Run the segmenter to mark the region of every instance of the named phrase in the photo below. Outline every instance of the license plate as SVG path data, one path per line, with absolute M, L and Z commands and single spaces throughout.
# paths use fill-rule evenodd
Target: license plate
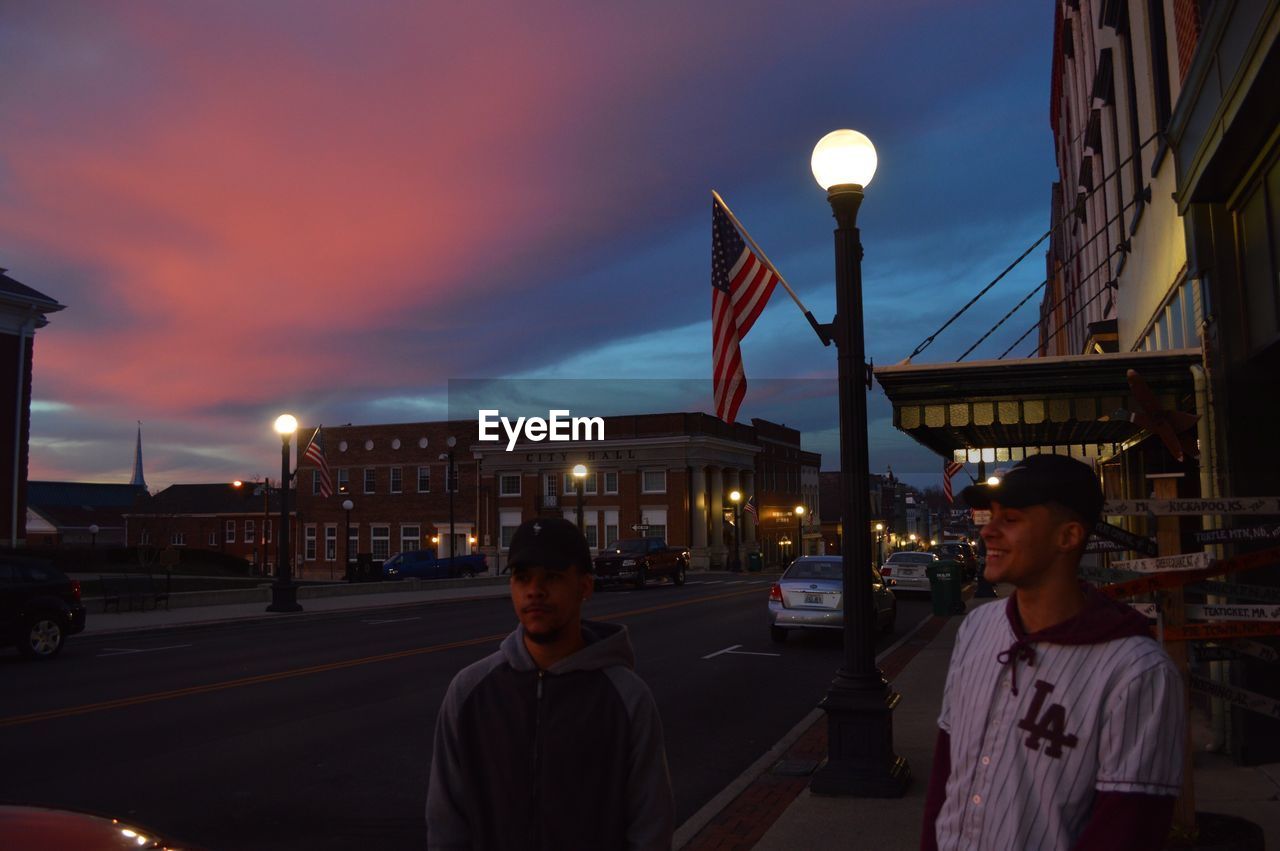
M 806 593 L 804 601 L 806 605 L 824 605 L 824 595 L 820 593 Z

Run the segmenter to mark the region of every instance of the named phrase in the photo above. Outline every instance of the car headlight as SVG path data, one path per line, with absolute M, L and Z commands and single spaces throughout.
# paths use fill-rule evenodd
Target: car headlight
M 636 563 L 636 559 L 624 559 L 621 566 L 634 566 Z

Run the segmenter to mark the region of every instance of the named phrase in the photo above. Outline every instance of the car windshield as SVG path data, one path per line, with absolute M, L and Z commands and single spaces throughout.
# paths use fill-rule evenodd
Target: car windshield
M 615 542 L 611 548 L 614 553 L 645 553 L 645 541 L 642 539 L 624 539 Z
M 842 579 L 842 566 L 840 561 L 806 561 L 794 563 L 786 572 L 783 579 L 815 579 L 838 580 Z
M 896 553 L 891 555 L 888 561 L 892 563 L 923 564 L 931 563 L 934 559 L 934 555 L 927 553 Z

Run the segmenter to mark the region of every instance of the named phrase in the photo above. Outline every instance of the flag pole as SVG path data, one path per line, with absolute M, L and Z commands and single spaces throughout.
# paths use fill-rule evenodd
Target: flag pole
M 832 340 L 829 328 L 820 324 L 802 302 L 780 273 L 716 190 L 712 189 L 713 200 L 722 207 L 730 219 L 757 254 L 769 267 L 818 335 L 824 346 L 829 346 Z
M 302 452 L 298 453 L 297 457 L 298 463 L 303 458 L 312 445 L 322 429 L 322 425 L 318 425 L 311 436 L 306 446 Z M 296 466 L 290 477 L 291 479 L 295 477 L 297 472 Z

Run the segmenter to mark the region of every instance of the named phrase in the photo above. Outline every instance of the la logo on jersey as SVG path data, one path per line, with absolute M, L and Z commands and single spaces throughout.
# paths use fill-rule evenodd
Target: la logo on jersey
M 1074 748 L 1078 742 L 1077 735 L 1065 733 L 1066 719 L 1065 707 L 1061 704 L 1053 703 L 1041 713 L 1047 696 L 1054 690 L 1054 686 L 1042 680 L 1036 680 L 1035 685 L 1036 693 L 1025 717 L 1019 721 L 1017 727 L 1030 733 L 1025 742 L 1026 746 L 1033 750 L 1039 750 L 1042 738 L 1049 743 L 1043 751 L 1045 755 L 1054 758 L 1061 758 L 1063 746 Z

